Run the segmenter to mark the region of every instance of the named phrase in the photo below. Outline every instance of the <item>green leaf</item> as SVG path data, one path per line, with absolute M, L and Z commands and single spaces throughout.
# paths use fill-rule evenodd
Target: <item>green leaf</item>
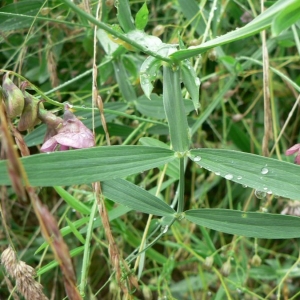
M 224 209 L 199 209 L 195 210 L 189 210 L 185 212 L 186 219 L 201 226 L 204 226 L 211 229 L 226 233 L 249 237 L 272 239 L 284 239 L 300 237 L 300 218 L 298 217 L 273 214 L 266 213 L 237 211 Z
M 59 261 L 53 261 L 42 267 L 37 271 L 37 275 L 40 276 L 45 273 L 57 266 L 59 265 L 58 262 Z M 84 246 L 82 246 L 75 248 L 70 251 L 70 256 L 73 257 L 74 257 L 80 254 L 84 251 Z
M 91 210 L 91 209 L 66 191 L 66 190 L 61 187 L 57 186 L 54 187 L 54 188 L 59 195 L 63 198 L 68 205 L 77 211 L 83 214 L 90 214 Z
M 180 71 L 179 67 L 174 66 L 174 71 L 171 66 L 164 65 L 163 70 L 163 101 L 166 115 L 169 125 L 170 135 L 172 146 L 175 151 L 183 152 L 189 149 L 189 129 L 186 116 L 184 112 L 183 98 L 181 94 L 180 77 Z
M 128 212 L 132 210 L 122 205 L 119 205 L 108 212 L 109 217 L 109 221 L 112 221 L 122 216 Z M 80 233 L 83 234 L 87 232 L 87 224 L 89 221 L 89 217 L 84 217 L 80 219 L 79 220 L 73 221 L 73 228 L 77 229 L 78 228 L 84 225 L 86 226 L 81 229 L 80 228 Z M 61 234 L 63 237 L 75 231 L 69 227 L 71 226 L 67 226 L 61 229 L 60 230 Z M 93 229 L 97 228 L 101 226 L 102 226 L 102 222 L 100 218 L 97 218 L 94 223 L 93 225 Z M 44 249 L 45 249 L 48 244 L 49 243 L 45 242 L 35 251 L 35 255 Z
M 130 82 L 122 60 L 118 59 L 119 60 L 114 60 L 113 63 L 116 79 L 123 97 L 128 102 L 136 100 L 137 96 L 132 84 Z
M 84 238 L 78 230 L 77 230 L 72 221 L 70 221 L 67 217 L 66 220 L 71 230 L 75 237 L 77 237 L 77 238 L 83 245 L 85 244 L 85 240 Z
M 167 163 L 175 159 L 174 151 L 156 147 L 134 146 L 106 146 L 83 149 L 41 154 L 20 158 L 23 164 L 31 185 L 34 186 L 44 186 L 71 185 L 88 183 L 113 179 L 144 171 Z M 0 161 L 0 185 L 11 185 L 7 170 L 7 161 Z
M 134 22 L 131 14 L 130 5 L 128 0 L 117 0 L 119 1 L 115 1 L 118 12 L 117 17 L 120 24 L 124 31 L 124 32 L 128 32 L 135 29 Z
M 172 178 L 173 178 L 177 180 L 179 179 L 179 159 L 169 162 L 166 170 L 166 174 Z M 156 139 L 148 137 L 142 137 L 144 138 L 140 138 L 139 141 L 142 145 L 147 146 L 153 146 L 160 147 L 168 149 L 170 148 L 170 146 Z
M 156 79 L 159 69 L 161 65 L 161 61 L 154 57 L 149 56 L 143 63 L 140 69 L 140 83 L 143 90 L 146 96 L 146 97 L 150 99 L 150 96 L 154 87 L 153 86 L 152 82 Z
M 108 55 L 112 56 L 117 50 L 120 47 L 119 44 L 115 43 L 103 29 L 98 29 L 97 32 L 97 38 L 107 55 Z
M 1 8 L 0 11 L 0 27 L 2 32 L 22 29 L 25 28 L 29 28 L 35 20 L 34 18 L 38 13 L 42 6 L 45 1 L 21 1 L 23 2 L 18 2 L 10 4 Z
M 270 26 L 275 16 L 288 6 L 298 2 L 298 0 L 278 0 L 275 4 L 258 16 L 252 21 L 243 27 L 230 32 L 224 35 L 211 40 L 204 43 L 198 46 L 194 47 L 193 46 L 188 49 L 180 50 L 170 55 L 170 58 L 176 60 L 181 60 L 192 57 L 199 54 L 203 53 L 209 49 L 225 44 L 245 38 L 253 35 L 265 29 Z
M 131 40 L 138 41 L 139 45 L 146 48 L 156 52 L 164 56 L 168 56 L 168 49 L 170 48 L 175 49 L 176 45 L 167 44 L 163 44 L 160 38 L 150 35 L 146 34 L 144 31 L 138 30 L 134 30 L 126 34 L 126 37 L 130 39 Z
M 103 195 L 113 201 L 124 205 L 137 211 L 145 213 L 150 214 L 161 216 L 171 216 L 176 213 L 171 207 L 161 200 L 143 189 L 125 180 L 121 179 L 117 179 L 113 180 L 105 181 L 101 183 Z
M 199 96 L 200 80 L 197 76 L 195 71 L 189 60 L 184 60 L 181 65 L 182 77 L 183 82 L 190 95 L 192 99 L 195 110 L 198 110 L 200 106 L 199 100 Z
M 233 181 L 255 189 L 258 191 L 270 194 L 286 197 L 291 199 L 298 200 L 300 193 L 300 166 L 286 162 L 281 161 L 252 154 L 241 152 L 228 150 L 214 149 L 194 149 L 190 151 L 191 159 L 199 165 L 208 170 L 216 173 L 216 174 Z
M 294 1 L 296 2 L 290 4 L 279 13 L 273 20 L 271 28 L 273 36 L 278 36 L 281 32 L 289 27 L 295 23 L 300 19 L 300 1 Z
M 135 20 L 135 24 L 137 29 L 142 30 L 144 29 L 148 22 L 149 11 L 148 10 L 146 2 L 145 2 L 138 12 L 137 12 Z
M 138 98 L 136 102 L 135 102 L 137 110 L 144 115 L 155 119 L 166 119 L 166 115 L 164 109 L 163 99 L 162 97 L 157 95 L 158 94 L 151 94 L 150 96 L 150 100 L 144 95 Z M 194 110 L 194 107 L 192 101 L 188 99 L 184 99 L 183 101 L 185 114 L 186 113 L 187 114 Z

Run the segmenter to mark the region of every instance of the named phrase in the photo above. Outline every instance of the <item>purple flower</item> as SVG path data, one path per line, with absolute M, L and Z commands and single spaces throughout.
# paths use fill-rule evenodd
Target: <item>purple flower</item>
M 78 149 L 83 148 L 87 148 L 95 146 L 94 136 L 90 129 L 89 129 L 69 110 L 66 104 L 63 120 L 63 122 L 49 134 L 49 131 L 44 143 L 41 148 L 41 152 L 52 152 L 56 150 L 60 145 L 60 150 L 69 150 L 70 147 Z
M 297 153 L 297 157 L 296 155 L 294 162 L 299 165 L 300 165 L 300 144 L 296 144 L 290 148 L 287 150 L 286 150 L 285 154 L 287 155 L 291 155 L 295 153 Z

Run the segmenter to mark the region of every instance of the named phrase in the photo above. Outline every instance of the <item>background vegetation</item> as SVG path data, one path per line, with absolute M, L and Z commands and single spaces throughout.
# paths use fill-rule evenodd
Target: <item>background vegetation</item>
M 261 3 L 257 1 L 200 1 L 190 0 L 158 1 L 84 1 L 73 4 L 65 1 L 3 1 L 0 10 L 0 60 L 2 73 L 9 71 L 16 85 L 25 80 L 34 85 L 30 93 L 45 101 L 44 107 L 60 116 L 64 101 L 72 104 L 86 126 L 94 130 L 97 148 L 38 155 L 46 128 L 44 124 L 22 133 L 31 155 L 22 161 L 31 184 L 39 189 L 33 192 L 27 185 L 27 198 L 21 199 L 11 186 L 4 159 L 10 158 L 3 152 L 0 167 L 1 198 L 1 250 L 13 247 L 19 259 L 37 270 L 37 279 L 43 286 L 43 293 L 50 299 L 150 299 L 297 299 L 299 295 L 299 218 L 284 216 L 279 213 L 299 216 L 299 167 L 293 164 L 293 158 L 285 156 L 285 151 L 298 141 L 300 76 L 299 5 L 296 1 L 268 1 L 264 3 L 267 12 L 261 15 Z M 2 266 L 0 299 L 19 299 L 14 287 L 16 278 L 8 270 Z M 59 227 L 64 239 L 42 226 L 47 223 L 34 195 L 50 210 L 48 223 Z M 68 252 L 71 256 L 76 280 L 68 277 Z M 102 97 L 107 130 L 101 120 L 102 110 L 97 93 Z M 47 234 L 54 237 L 54 249 L 47 244 Z M 108 213 L 110 226 L 106 223 L 103 202 Z M 158 38 L 167 45 L 155 48 Z M 144 249 L 149 244 L 148 250 L 137 256 L 137 252 Z M 6 143 L 4 134 L 1 130 L 2 146 Z M 69 291 L 66 285 L 66 278 L 71 282 Z M 102 188 L 105 198 L 98 198 Z M 18 124 L 18 119 L 13 119 L 13 126 Z M 91 182 L 102 181 L 101 186 Z M 95 31 L 95 23 L 101 28 Z

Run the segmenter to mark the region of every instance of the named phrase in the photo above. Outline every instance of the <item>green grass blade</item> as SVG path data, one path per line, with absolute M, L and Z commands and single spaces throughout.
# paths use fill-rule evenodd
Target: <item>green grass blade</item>
M 241 152 L 228 150 L 212 149 L 194 149 L 190 151 L 192 160 L 202 167 L 219 175 L 227 179 L 255 189 L 260 192 L 277 195 L 296 200 L 299 199 L 300 191 L 300 166 L 286 162 L 281 161 L 252 154 Z
M 195 0 L 178 0 L 178 2 L 180 6 L 182 12 L 188 21 L 191 21 L 191 23 L 193 27 L 200 36 L 205 32 L 206 24 L 200 12 L 199 5 Z M 208 15 L 209 14 L 205 11 L 202 12 L 205 16 L 207 20 Z
M 274 36 L 278 36 L 281 32 L 289 27 L 295 23 L 300 19 L 300 1 L 296 1 L 288 6 L 279 13 L 274 19 L 272 23 L 271 29 Z
M 164 107 L 166 115 L 169 125 L 170 135 L 172 146 L 175 151 L 183 152 L 189 149 L 189 131 L 186 114 L 185 113 L 180 83 L 180 69 L 173 70 L 172 67 L 165 65 L 163 69 L 163 99 Z
M 64 188 L 57 186 L 54 187 L 54 188 L 59 195 L 63 198 L 68 205 L 77 211 L 83 214 L 90 214 L 91 210 L 91 209 L 84 204 L 66 191 Z
M 30 182 L 32 186 L 46 186 L 69 185 L 88 183 L 123 177 L 162 165 L 176 159 L 172 150 L 155 147 L 135 146 L 114 146 L 110 147 L 96 147 L 92 148 L 41 154 L 20 158 L 23 164 Z M 0 161 L 0 185 L 11 185 L 7 170 L 7 161 Z
M 57 261 L 53 261 L 40 268 L 37 272 L 37 276 L 40 276 L 45 273 L 57 266 L 59 265 Z M 73 257 L 74 257 L 82 253 L 84 249 L 84 246 L 81 246 L 71 250 L 70 252 L 70 256 Z
M 186 219 L 201 226 L 204 226 L 211 229 L 226 233 L 249 237 L 272 239 L 284 239 L 300 237 L 300 219 L 299 217 L 253 212 L 247 212 L 222 209 L 198 209 L 196 210 L 189 210 L 185 212 Z
M 72 221 L 67 218 L 66 219 L 66 220 L 72 232 L 77 239 L 84 245 L 86 241 L 85 240 L 81 233 L 77 230 Z
M 102 190 L 104 195 L 108 198 L 113 201 L 124 205 L 133 209 L 144 213 L 156 215 L 161 216 L 171 216 L 176 212 L 171 207 L 161 200 L 143 189 L 125 180 L 119 179 L 107 181 L 102 182 Z

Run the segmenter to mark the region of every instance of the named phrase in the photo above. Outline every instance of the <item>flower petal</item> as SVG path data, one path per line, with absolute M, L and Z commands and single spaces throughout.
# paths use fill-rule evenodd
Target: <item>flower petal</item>
M 56 148 L 58 144 L 55 138 L 56 137 L 51 137 L 53 138 L 48 139 L 42 146 L 40 150 L 43 152 L 51 152 L 55 151 Z
M 300 150 L 300 144 L 296 144 L 294 145 L 290 148 L 286 150 L 285 154 L 287 155 L 291 155 L 295 153 Z
M 55 136 L 56 141 L 60 144 L 66 146 L 74 148 L 86 148 L 93 147 L 94 145 L 94 139 L 93 134 L 91 138 L 91 136 L 85 132 L 80 132 L 82 133 L 60 133 Z

